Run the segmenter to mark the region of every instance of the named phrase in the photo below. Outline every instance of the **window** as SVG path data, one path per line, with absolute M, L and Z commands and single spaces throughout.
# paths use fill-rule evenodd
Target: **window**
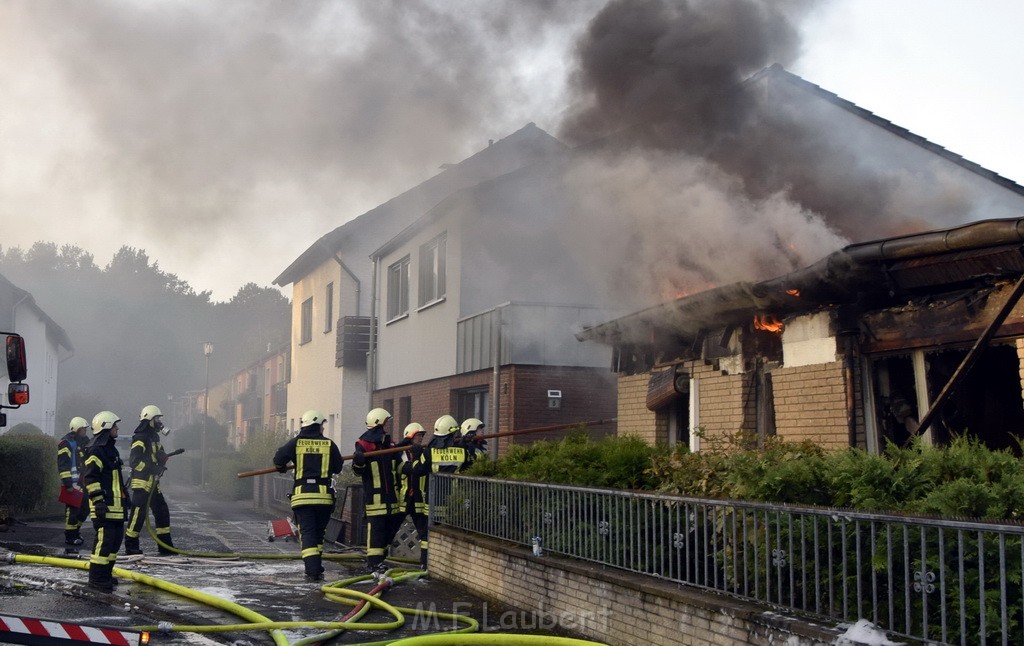
M 445 297 L 446 292 L 446 242 L 447 234 L 443 233 L 420 247 L 419 286 L 419 307 L 426 305 Z
M 463 390 L 457 392 L 457 414 L 462 421 L 473 416 L 487 424 L 489 408 L 489 389 L 486 387 Z
M 387 320 L 392 320 L 408 314 L 409 302 L 409 278 L 410 272 L 409 268 L 410 260 L 408 255 L 388 268 Z
M 328 333 L 332 331 L 333 327 L 333 281 L 327 285 L 325 295 L 325 308 L 324 329 L 324 333 Z
M 301 318 L 300 341 L 300 345 L 311 342 L 312 336 L 312 320 L 313 300 L 311 296 L 303 302 L 301 306 Z
M 399 398 L 398 415 L 398 424 L 396 428 L 404 430 L 405 426 L 412 422 L 411 415 L 411 397 L 407 396 Z

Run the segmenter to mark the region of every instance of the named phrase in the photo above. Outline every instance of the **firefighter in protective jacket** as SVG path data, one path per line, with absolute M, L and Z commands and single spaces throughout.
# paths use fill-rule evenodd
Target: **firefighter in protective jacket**
M 290 498 L 292 509 L 299 528 L 302 559 L 307 580 L 316 581 L 323 579 L 322 557 L 324 536 L 335 502 L 335 493 L 332 476 L 340 472 L 343 465 L 343 459 L 337 445 L 331 440 L 323 436 L 324 415 L 314 410 L 308 410 L 301 417 L 299 434 L 277 450 L 272 462 L 280 473 L 287 472 L 289 462 L 294 464 L 294 485 Z
M 74 417 L 69 423 L 69 432 L 58 442 L 57 459 L 57 467 L 62 486 L 67 490 L 81 491 L 80 481 L 81 471 L 84 467 L 88 437 L 89 424 L 83 417 Z M 65 505 L 65 544 L 76 547 L 84 543 L 79 530 L 89 514 L 89 505 L 85 500 L 77 507 L 69 503 Z
M 426 472 L 416 467 L 424 462 L 422 441 L 425 436 L 425 430 L 421 424 L 413 422 L 404 427 L 403 439 L 398 445 L 409 447 L 402 454 L 401 472 L 402 476 L 402 485 L 400 499 L 403 505 L 404 513 L 412 518 L 420 544 L 420 563 L 423 570 L 427 570 L 428 542 L 428 523 L 429 509 L 425 493 L 427 488 L 428 476 Z
M 384 427 L 391 418 L 390 413 L 382 408 L 375 408 L 368 413 L 366 420 L 367 431 L 357 440 L 353 457 L 353 471 L 362 478 L 367 545 L 366 567 L 372 572 L 376 572 L 386 558 L 388 548 L 399 530 L 404 519 L 403 503 L 399 498 L 399 488 L 401 484 L 401 457 L 396 453 L 366 457 L 365 453 L 395 447 L 392 439 Z
M 168 547 L 173 547 L 171 533 L 169 508 L 159 485 L 159 477 L 166 469 L 167 455 L 160 441 L 160 431 L 163 427 L 161 411 L 156 405 L 147 405 L 140 413 L 140 421 L 133 434 L 129 462 L 132 471 L 130 484 L 132 509 L 125 533 L 125 552 L 129 555 L 143 553 L 140 547 L 140 537 L 149 509 L 152 509 L 155 525 L 155 534 L 159 540 L 157 552 L 161 555 L 171 555 L 175 553 Z
M 124 534 L 125 513 L 127 500 L 121 473 L 122 462 L 115 444 L 120 418 L 111 411 L 101 411 L 92 420 L 93 440 L 88 449 L 82 479 L 90 503 L 91 515 L 96 534 L 89 567 L 89 586 L 105 592 L 111 592 L 116 582 L 112 573 Z

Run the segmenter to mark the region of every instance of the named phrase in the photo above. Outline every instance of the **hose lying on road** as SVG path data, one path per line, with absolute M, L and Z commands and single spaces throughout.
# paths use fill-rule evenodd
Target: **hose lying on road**
M 479 629 L 479 623 L 471 617 L 449 613 L 394 606 L 380 599 L 378 595 L 395 584 L 422 577 L 426 572 L 409 570 L 393 569 L 386 574 L 370 593 L 349 589 L 350 585 L 371 579 L 371 574 L 326 584 L 320 588 L 327 599 L 356 607 L 338 621 L 274 621 L 236 603 L 161 579 L 115 566 L 113 572 L 116 576 L 136 581 L 238 616 L 249 623 L 217 625 L 177 625 L 166 623 L 132 628 L 139 631 L 212 633 L 254 631 L 268 631 L 276 646 L 307 646 L 330 639 L 347 630 L 394 630 L 405 625 L 405 615 L 427 617 L 433 620 L 443 619 L 465 624 L 465 628 L 436 634 L 368 643 L 363 646 L 398 644 L 405 646 L 425 646 L 437 644 L 549 644 L 571 646 L 592 646 L 599 643 L 567 638 L 510 634 L 475 634 Z M 49 556 L 40 556 L 11 553 L 8 558 L 12 563 L 34 564 L 88 570 L 89 564 L 83 561 Z M 291 643 L 281 630 L 287 628 L 310 628 L 330 631 Z M 394 618 L 389 622 L 358 622 L 371 608 L 382 610 Z

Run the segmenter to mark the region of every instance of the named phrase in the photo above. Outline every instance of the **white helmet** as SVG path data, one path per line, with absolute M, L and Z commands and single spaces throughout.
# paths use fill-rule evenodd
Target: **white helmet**
M 92 421 L 92 431 L 93 435 L 97 435 L 103 431 L 111 429 L 121 420 L 116 414 L 110 411 L 102 411 L 95 415 Z
M 464 436 L 470 433 L 477 431 L 485 426 L 483 422 L 476 418 L 468 418 L 461 425 L 460 435 Z
M 366 425 L 368 429 L 383 425 L 391 418 L 391 414 L 386 410 L 382 408 L 374 408 L 366 415 Z
M 87 429 L 91 426 L 88 421 L 82 417 L 75 416 L 71 419 L 69 424 L 69 428 L 71 432 L 76 432 L 81 429 Z
M 436 420 L 434 426 L 434 436 L 446 436 L 459 429 L 459 425 L 455 418 L 450 415 L 444 415 Z
M 418 434 L 425 433 L 425 430 L 421 424 L 413 422 L 406 426 L 403 432 L 403 437 L 406 439 L 411 439 Z
M 157 417 L 162 415 L 162 413 L 158 407 L 154 405 L 147 405 L 141 410 L 140 417 L 141 421 L 153 420 Z
M 322 425 L 326 419 L 319 411 L 312 409 L 302 414 L 300 421 L 300 428 L 304 428 L 313 425 Z

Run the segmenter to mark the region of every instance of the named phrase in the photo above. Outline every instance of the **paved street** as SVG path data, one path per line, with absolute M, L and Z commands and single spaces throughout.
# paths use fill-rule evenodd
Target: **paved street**
M 64 568 L 4 563 L 0 565 L 0 604 L 7 613 L 116 625 L 143 625 L 165 620 L 178 624 L 234 624 L 242 622 L 235 617 L 137 582 L 123 581 L 115 594 L 100 600 L 85 587 L 87 572 Z M 235 602 L 276 621 L 316 620 L 331 621 L 350 611 L 350 607 L 326 600 L 317 584 L 306 583 L 300 560 L 253 560 L 244 558 L 234 561 L 179 557 L 157 558 L 155 544 L 146 532 L 141 543 L 147 557 L 135 563 L 121 562 L 117 565 Z M 236 503 L 219 500 L 194 489 L 171 485 L 165 491 L 172 513 L 172 528 L 175 545 L 187 551 L 238 554 L 299 554 L 295 541 L 267 541 L 268 523 L 274 516 L 252 510 L 248 502 Z M 481 600 L 445 584 L 424 579 L 395 586 L 381 597 L 390 604 L 409 607 L 434 607 L 440 611 L 458 610 L 482 618 L 485 612 L 497 616 L 495 604 L 486 607 Z M 62 523 L 58 519 L 35 520 L 0 534 L 0 550 L 40 555 L 62 555 L 64 546 Z M 325 562 L 327 582 L 363 574 L 362 556 L 336 544 L 327 551 L 352 554 L 351 560 Z M 430 632 L 410 629 L 410 619 L 404 628 L 387 634 L 379 632 L 347 633 L 334 643 L 352 643 Z M 195 634 L 154 636 L 154 644 L 210 644 L 209 639 Z M 210 634 L 221 642 L 270 643 L 266 633 Z M 388 614 L 372 610 L 363 621 L 390 621 Z M 286 631 L 291 641 L 312 634 L 309 630 Z M 86 547 L 92 546 L 92 528 L 85 526 Z M 430 626 L 431 630 L 451 628 L 451 622 Z M 366 592 L 373 586 L 366 582 L 354 588 Z M 88 549 L 80 554 L 87 559 Z

